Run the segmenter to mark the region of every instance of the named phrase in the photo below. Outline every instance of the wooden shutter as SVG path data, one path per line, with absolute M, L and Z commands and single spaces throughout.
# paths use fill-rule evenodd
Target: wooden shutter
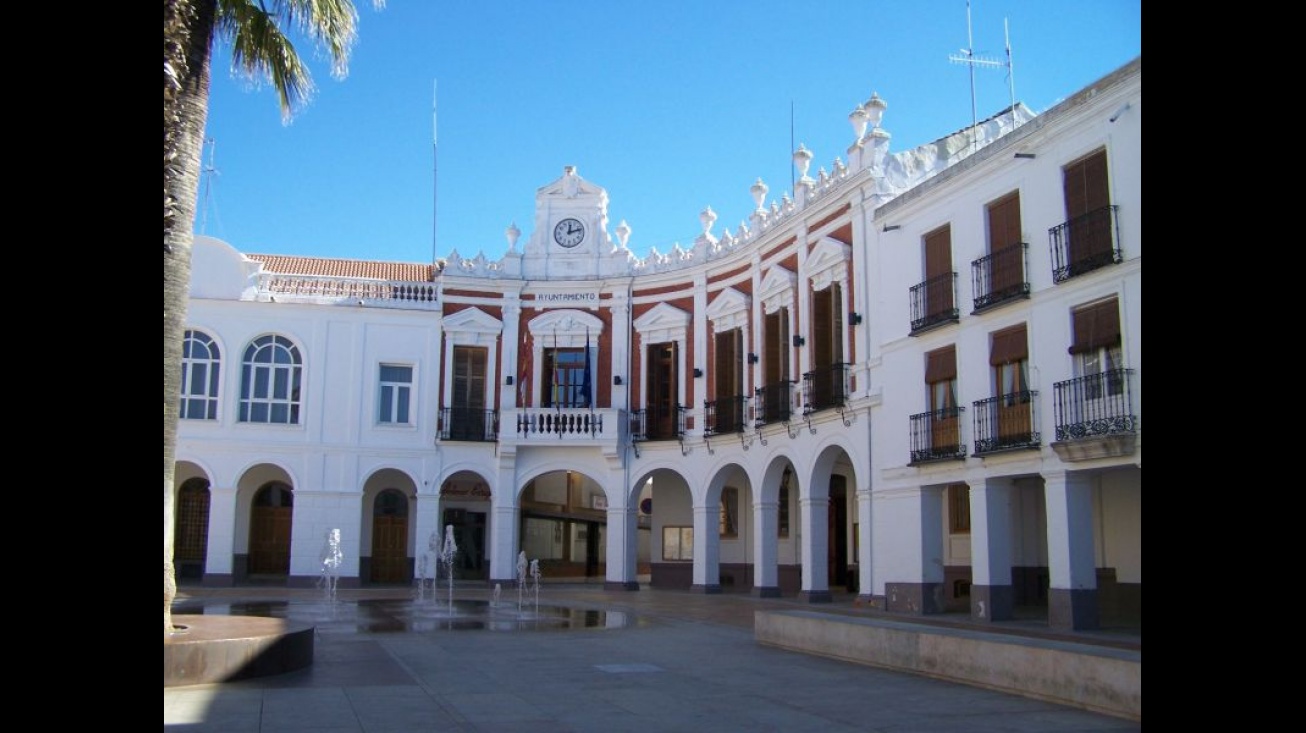
M 1068 351 L 1072 354 L 1085 353 L 1104 347 L 1118 345 L 1121 339 L 1118 306 L 1117 299 L 1112 299 L 1078 309 L 1073 313 L 1073 342 Z
M 956 355 L 955 344 L 930 352 L 926 355 L 927 363 L 925 377 L 925 383 L 930 384 L 947 380 L 955 379 L 957 375 L 956 364 Z
M 1026 325 L 1022 324 L 995 332 L 992 336 L 991 358 L 990 363 L 995 366 L 1020 361 L 1028 358 Z
M 1023 249 L 1019 246 L 1021 238 L 1020 198 L 1018 190 L 989 205 L 988 210 L 991 294 L 1001 294 L 1023 282 Z

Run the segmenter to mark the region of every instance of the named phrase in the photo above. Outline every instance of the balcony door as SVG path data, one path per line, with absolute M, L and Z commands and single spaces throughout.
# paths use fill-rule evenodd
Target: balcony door
M 931 450 L 935 455 L 956 451 L 961 442 L 956 386 L 956 350 L 954 345 L 927 353 L 926 382 L 929 396 Z
M 926 287 L 925 301 L 927 319 L 932 322 L 949 313 L 954 309 L 952 279 L 948 276 L 953 272 L 951 248 L 950 227 L 946 225 L 925 235 L 924 244 Z
M 1090 215 L 1110 206 L 1106 150 L 1100 150 L 1063 168 L 1065 202 L 1068 225 L 1068 257 L 1072 267 L 1078 263 L 1092 262 L 1109 255 L 1112 248 L 1112 239 L 1109 218 Z
M 736 328 L 715 335 L 714 343 L 715 351 L 713 370 L 715 409 L 715 432 L 720 433 L 736 432 L 741 429 L 743 417 L 742 337 L 742 329 Z
M 676 342 L 664 342 L 647 346 L 647 357 L 648 371 L 646 383 L 646 429 L 649 439 L 668 439 L 676 437 L 676 422 L 678 402 L 678 358 Z
M 842 382 L 843 344 L 842 332 L 844 323 L 841 287 L 836 281 L 823 291 L 817 291 L 812 293 L 812 367 L 814 371 L 811 398 L 813 408 L 822 409 L 843 403 L 844 391 Z
M 996 409 L 997 423 L 995 434 L 1001 444 L 1028 441 L 1033 432 L 1032 425 L 1032 412 L 1029 388 L 1027 335 L 1025 323 L 994 333 L 990 360 L 993 368 L 995 395 L 1000 398 Z
M 486 440 L 486 388 L 488 357 L 488 348 L 475 346 L 454 346 L 454 356 L 449 437 L 454 440 Z

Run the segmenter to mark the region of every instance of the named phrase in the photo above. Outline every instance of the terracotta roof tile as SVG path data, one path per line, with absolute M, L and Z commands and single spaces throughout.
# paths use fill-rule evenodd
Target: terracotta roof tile
M 434 268 L 432 264 L 373 261 L 331 258 L 254 254 L 246 254 L 249 258 L 262 263 L 266 271 L 282 274 L 374 279 L 413 282 L 430 282 L 433 278 Z

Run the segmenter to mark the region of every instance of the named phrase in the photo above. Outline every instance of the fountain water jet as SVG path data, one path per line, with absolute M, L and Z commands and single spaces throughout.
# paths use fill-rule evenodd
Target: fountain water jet
M 335 602 L 339 578 L 340 566 L 343 561 L 343 553 L 341 547 L 341 529 L 333 528 L 327 531 L 326 540 L 321 556 L 322 569 L 318 583 L 318 587 L 323 588 L 326 599 Z

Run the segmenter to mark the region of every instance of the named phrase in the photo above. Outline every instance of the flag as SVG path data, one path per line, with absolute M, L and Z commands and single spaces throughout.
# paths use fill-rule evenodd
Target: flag
M 558 360 L 557 336 L 555 325 L 554 334 L 554 344 L 551 361 L 551 398 L 554 406 L 560 412 L 562 404 L 558 372 L 559 367 Z
M 589 331 L 587 327 L 586 334 L 586 341 L 584 353 L 584 363 L 581 387 L 581 398 L 577 406 L 593 408 L 590 347 Z

